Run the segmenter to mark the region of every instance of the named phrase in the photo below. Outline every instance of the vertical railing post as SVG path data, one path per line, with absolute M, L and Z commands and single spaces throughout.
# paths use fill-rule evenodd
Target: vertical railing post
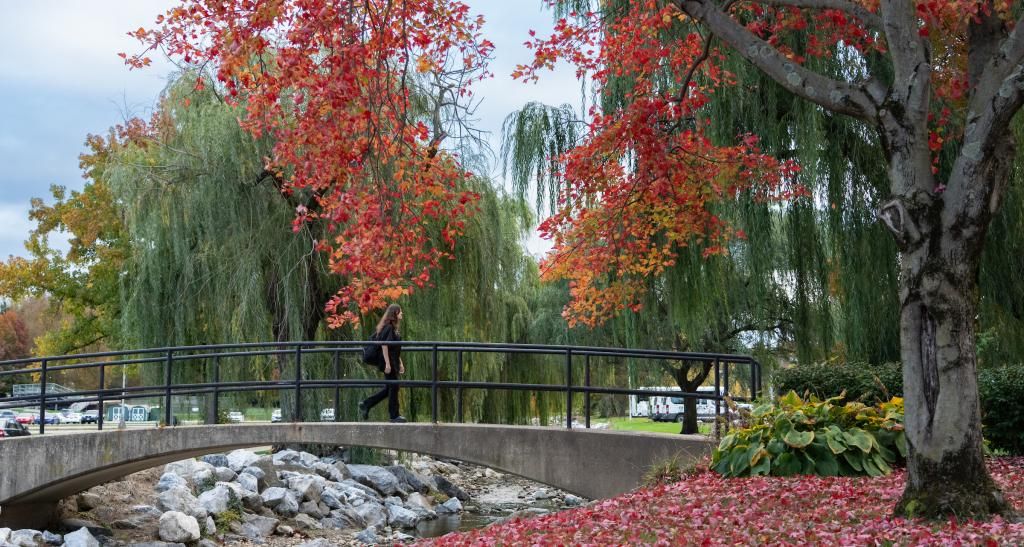
M 294 390 L 295 394 L 295 405 L 293 419 L 293 421 L 303 422 L 302 412 L 301 395 L 302 362 L 301 357 L 301 346 L 297 346 L 295 354 L 295 386 Z
M 432 348 L 432 373 L 431 396 L 431 414 L 433 423 L 438 423 L 438 347 L 435 343 Z
M 214 422 L 215 424 L 219 422 L 219 394 L 220 372 L 220 357 L 219 355 L 214 358 L 213 382 L 214 384 L 213 393 L 212 410 Z
M 97 407 L 97 426 L 98 430 L 103 430 L 104 414 L 104 401 L 103 392 L 105 389 L 105 364 L 101 362 L 99 376 L 99 387 L 100 393 L 98 394 Z
M 165 381 L 164 385 L 165 393 L 164 425 L 168 427 L 172 425 L 172 416 L 171 407 L 172 397 L 171 393 L 172 377 L 173 350 L 168 350 L 166 355 L 165 366 Z
M 720 387 L 721 381 L 720 361 L 717 357 L 714 364 L 715 372 L 715 390 L 714 394 L 715 408 L 714 431 L 716 439 L 721 437 L 720 425 L 721 405 L 721 397 L 722 391 Z
M 46 405 L 47 377 L 48 360 L 44 358 L 41 362 L 40 391 L 40 400 L 39 404 L 40 408 L 39 421 L 39 434 L 45 434 L 45 425 L 46 415 L 45 411 Z
M 339 351 L 335 350 L 333 357 L 335 383 L 334 404 L 334 421 L 336 422 L 340 421 L 340 413 L 341 409 L 340 400 L 340 393 L 341 389 L 340 387 L 341 373 L 340 356 Z
M 729 391 L 730 381 L 729 379 L 730 361 L 726 361 L 724 364 L 723 379 L 724 377 L 723 394 L 723 398 L 729 396 Z M 730 428 L 732 418 L 731 417 L 731 410 L 726 404 L 725 413 L 726 418 L 725 423 L 725 430 L 728 432 Z
M 591 427 L 590 402 L 591 395 L 589 389 L 591 385 L 590 355 L 589 354 L 585 356 L 585 374 L 584 385 L 587 389 L 584 393 L 585 419 L 585 426 L 588 430 Z
M 566 427 L 571 430 L 572 426 L 572 419 L 573 415 L 572 402 L 573 395 L 572 384 L 572 349 L 566 349 L 566 357 L 565 361 L 566 367 Z
M 457 381 L 461 383 L 456 389 L 456 418 L 458 423 L 462 423 L 464 419 L 463 412 L 463 389 L 461 385 L 464 373 L 463 370 L 463 352 L 460 350 L 457 355 Z

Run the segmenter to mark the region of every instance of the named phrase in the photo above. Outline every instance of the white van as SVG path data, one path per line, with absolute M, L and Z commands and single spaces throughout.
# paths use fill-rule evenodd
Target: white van
M 685 398 L 681 396 L 653 396 L 651 418 L 655 421 L 682 421 L 685 411 Z M 697 399 L 697 416 L 699 420 L 713 420 L 715 415 L 715 399 Z M 713 386 L 701 386 L 697 388 L 697 393 L 705 393 L 712 395 L 715 390 Z M 671 391 L 680 391 L 679 387 L 673 387 Z

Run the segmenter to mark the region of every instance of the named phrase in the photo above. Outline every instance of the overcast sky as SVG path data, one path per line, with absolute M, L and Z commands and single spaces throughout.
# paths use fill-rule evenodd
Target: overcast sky
M 128 30 L 150 26 L 155 16 L 174 3 L 164 0 L 94 0 L 86 3 L 63 0 L 34 0 L 5 3 L 5 14 L 0 20 L 0 137 L 0 257 L 26 254 L 23 243 L 33 225 L 28 218 L 31 197 L 41 197 L 51 201 L 49 187 L 56 184 L 79 190 L 84 184 L 78 165 L 78 156 L 84 149 L 84 140 L 89 133 L 100 133 L 129 117 L 151 113 L 171 66 L 158 58 L 150 69 L 129 71 L 116 53 L 137 51 L 138 43 L 125 35 Z M 509 75 L 516 64 L 528 61 L 531 53 L 522 45 L 532 28 L 542 35 L 552 27 L 550 13 L 542 9 L 540 0 L 468 0 L 473 12 L 483 14 L 487 21 L 484 34 L 497 46 L 492 67 L 495 77 L 476 86 L 476 94 L 484 100 L 478 112 L 481 128 L 492 133 L 492 146 L 498 150 L 498 134 L 504 116 L 532 99 L 553 104 L 578 101 L 579 86 L 571 69 L 549 74 L 536 85 L 511 81 Z M 535 253 L 547 248 L 535 236 L 528 245 Z

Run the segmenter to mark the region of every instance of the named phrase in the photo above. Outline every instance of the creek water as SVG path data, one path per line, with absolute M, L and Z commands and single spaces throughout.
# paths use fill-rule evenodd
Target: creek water
M 535 510 L 539 513 L 557 511 L 564 508 L 555 501 L 559 498 L 533 499 L 526 497 L 526 492 L 540 489 L 551 490 L 538 484 L 532 487 L 521 484 L 494 484 L 484 488 L 482 492 L 477 493 L 466 505 L 463 513 L 454 515 L 439 515 L 437 519 L 420 522 L 415 533 L 418 537 L 437 537 L 451 532 L 466 531 L 484 527 L 501 520 L 518 511 Z

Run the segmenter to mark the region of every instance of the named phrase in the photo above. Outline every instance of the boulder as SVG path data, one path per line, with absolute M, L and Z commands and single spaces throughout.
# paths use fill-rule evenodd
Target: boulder
M 277 528 L 280 521 L 276 518 L 272 518 L 256 515 L 246 514 L 238 532 L 239 534 L 248 538 L 256 540 L 264 538 L 273 534 Z
M 399 492 L 397 477 L 389 471 L 381 467 L 368 465 L 354 465 L 347 466 L 354 480 L 365 485 L 373 488 L 384 495 L 392 495 Z
M 227 511 L 237 499 L 233 491 L 223 483 L 218 483 L 215 487 L 199 495 L 198 500 L 199 505 L 210 515 L 216 515 Z
M 299 465 L 302 465 L 304 467 L 311 468 L 320 461 L 319 457 L 307 452 L 299 452 Z
M 354 536 L 354 539 L 364 544 L 375 545 L 381 542 L 381 538 L 377 535 L 375 526 L 370 526 L 365 529 Z
M 357 505 L 353 505 L 353 509 L 366 524 L 368 526 L 377 526 L 384 527 L 387 523 L 387 514 L 383 505 L 372 501 L 368 501 Z
M 160 478 L 155 488 L 155 492 L 163 492 L 168 490 L 175 486 L 179 486 L 185 488 L 189 488 L 189 484 L 187 480 L 178 474 L 169 472 L 165 472 Z
M 323 538 L 318 538 L 311 541 L 300 544 L 298 547 L 336 547 L 336 544 L 330 541 Z
M 292 491 L 279 487 L 272 487 L 267 489 L 261 494 L 261 498 L 265 506 L 271 508 L 277 514 L 287 517 L 291 517 L 297 514 L 299 509 L 299 504 L 295 495 Z
M 300 459 L 299 452 L 295 450 L 287 449 L 274 453 L 272 456 L 273 465 L 298 464 Z
M 294 518 L 295 529 L 298 531 L 302 531 L 322 529 L 323 525 L 318 520 L 303 513 L 299 513 Z
M 295 493 L 299 499 L 319 502 L 321 498 L 321 493 L 324 489 L 326 482 L 324 478 L 317 475 L 307 474 L 295 474 L 288 477 L 287 482 L 288 487 Z
M 584 502 L 583 498 L 572 494 L 565 494 L 564 501 L 565 505 L 570 506 L 578 506 L 583 504 Z
M 129 508 L 129 512 L 136 515 L 158 517 L 163 513 L 155 507 L 148 505 L 134 505 Z
M 216 467 L 229 467 L 230 465 L 227 458 L 224 454 L 208 454 L 201 457 L 200 460 L 210 464 Z
M 51 545 L 62 545 L 64 542 L 63 536 L 49 531 L 43 531 L 43 539 L 46 544 Z M 0 539 L 0 544 L 4 543 Z
M 172 511 L 177 511 L 200 518 L 205 518 L 207 511 L 200 505 L 198 500 L 187 487 L 175 486 L 159 494 L 157 500 L 157 508 L 163 512 Z
M 209 490 L 216 481 L 214 470 L 213 468 L 199 468 L 189 477 L 189 481 L 194 487 L 196 491 L 201 492 Z
M 310 516 L 316 519 L 322 519 L 325 515 L 320 509 L 318 503 L 311 501 L 306 501 L 301 503 L 299 508 L 299 512 Z
M 467 493 L 457 486 L 452 483 L 446 478 L 440 475 L 435 475 L 433 478 L 436 489 L 449 497 L 454 497 L 459 499 L 462 501 L 469 501 L 470 497 Z
M 322 521 L 325 527 L 337 529 L 355 528 L 358 529 L 366 527 L 366 522 L 362 516 L 351 506 L 345 506 L 345 507 L 331 511 L 328 517 Z
M 238 472 L 247 467 L 257 462 L 261 457 L 249 450 L 239 449 L 231 452 L 226 455 L 227 463 L 232 470 Z
M 263 507 L 263 501 L 259 494 L 254 491 L 244 488 L 240 483 L 234 482 L 218 482 L 216 486 L 222 486 L 231 490 L 234 496 L 241 501 L 243 507 L 252 511 L 257 511 Z
M 79 511 L 86 512 L 100 506 L 104 503 L 103 499 L 98 495 L 87 491 L 76 496 L 75 498 Z
M 59 529 L 65 533 L 79 530 L 81 528 L 86 528 L 92 537 L 102 536 L 111 537 L 113 534 L 111 530 L 102 525 L 90 520 L 72 518 L 60 520 Z M 67 538 L 65 534 L 65 542 Z
M 214 470 L 214 475 L 217 481 L 226 482 L 233 481 L 237 477 L 237 473 L 228 467 L 216 467 Z
M 271 456 L 262 456 L 245 469 L 252 471 L 252 468 L 258 469 L 263 472 L 263 476 L 257 478 L 261 481 L 260 487 L 260 491 L 267 487 L 282 486 L 283 484 L 279 479 L 275 465 Z
M 388 521 L 390 525 L 408 529 L 415 528 L 420 521 L 424 520 L 422 516 L 411 510 L 406 508 L 399 504 L 391 503 L 386 506 Z
M 237 483 L 246 490 L 258 493 L 260 491 L 258 478 L 248 473 L 243 472 L 237 476 Z
M 322 462 L 316 462 L 313 466 L 313 470 L 320 476 L 332 481 L 340 482 L 351 476 L 347 473 L 347 468 L 344 468 L 344 473 L 336 466 L 339 464 L 329 464 Z M 343 462 L 341 465 L 344 466 Z
M 394 531 L 388 540 L 393 544 L 410 544 L 416 542 L 416 537 L 404 533 L 400 531 Z
M 158 534 L 161 540 L 169 542 L 184 543 L 194 541 L 199 539 L 201 535 L 198 522 L 196 518 L 181 512 L 175 511 L 165 512 L 160 518 Z
M 91 534 L 87 528 L 83 527 L 76 531 L 63 535 L 64 547 L 99 547 L 99 543 L 95 537 Z
M 6 543 L 12 532 L 12 529 L 7 527 L 0 527 L 0 545 L 4 545 Z
M 295 529 L 293 527 L 286 525 L 282 524 L 277 527 L 276 532 L 277 534 L 285 536 L 289 536 L 295 533 Z
M 341 509 L 347 502 L 347 500 L 344 493 L 332 487 L 327 487 L 321 494 L 321 502 L 326 505 L 330 509 Z
M 436 513 L 441 514 L 455 514 L 463 512 L 463 506 L 461 502 L 458 498 L 453 497 L 436 507 Z
M 197 468 L 197 461 L 193 458 L 186 459 L 173 462 L 166 464 L 164 468 L 164 473 L 173 473 L 183 477 L 190 477 Z
M 410 507 L 415 506 L 427 511 L 431 511 L 434 509 L 434 505 L 430 498 L 418 492 L 411 493 L 406 500 L 406 505 Z
M 406 492 L 417 492 L 424 494 L 429 493 L 429 486 L 415 473 L 403 466 L 397 465 L 385 468 L 394 475 L 399 482 L 399 488 Z
M 371 487 L 359 483 L 352 479 L 347 479 L 336 486 L 345 493 L 346 497 L 350 503 L 357 499 L 368 499 L 373 501 L 382 502 L 383 498 L 378 492 Z
M 11 532 L 7 542 L 11 545 L 21 547 L 39 547 L 46 544 L 42 532 L 32 529 L 22 529 Z

